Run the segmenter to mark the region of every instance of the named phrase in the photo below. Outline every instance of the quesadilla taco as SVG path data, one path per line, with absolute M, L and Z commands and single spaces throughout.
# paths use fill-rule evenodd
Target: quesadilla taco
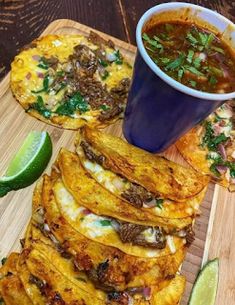
M 36 279 L 34 278 L 27 267 L 25 260 L 25 257 L 27 257 L 24 252 L 20 254 L 19 260 L 17 265 L 17 269 L 18 275 L 25 290 L 29 298 L 34 305 L 42 305 L 46 304 L 47 301 L 45 295 L 42 294 L 39 288 L 40 288 L 40 283 L 34 280 Z
M 158 305 L 156 304 L 168 305 L 170 300 L 172 304 L 178 304 L 181 298 L 185 285 L 185 279 L 181 276 L 177 275 L 174 279 L 162 282 L 159 286 L 150 287 L 150 294 L 147 301 L 143 296 L 140 300 L 140 293 L 137 293 L 137 300 L 136 297 L 136 293 L 133 297 L 133 292 L 128 294 L 128 292 L 122 293 L 108 293 L 106 298 L 101 301 L 101 300 L 90 295 L 85 291 L 80 290 L 76 285 L 65 276 L 64 276 L 47 260 L 45 258 L 41 253 L 36 250 L 32 250 L 28 256 L 27 265 L 30 271 L 37 280 L 47 284 L 46 294 L 49 300 L 56 295 L 58 300 L 65 302 L 62 304 L 90 304 L 93 300 L 93 304 L 120 304 L 120 300 L 124 304 L 128 304 L 131 300 L 133 305 L 139 304 L 144 305 Z
M 95 158 L 94 151 L 93 153 L 86 142 L 82 141 L 77 147 L 76 151 L 84 168 L 88 171 L 97 182 L 112 193 L 121 199 L 124 200 L 140 209 L 151 209 L 151 213 L 164 218 L 182 218 L 199 214 L 199 206 L 205 196 L 206 186 L 201 192 L 195 196 L 187 199 L 183 202 L 178 202 L 170 200 L 160 195 L 156 196 L 143 187 L 129 181 L 127 177 L 123 177 L 108 169 L 101 165 L 99 159 Z
M 234 121 L 235 111 L 234 100 L 223 105 L 213 113 L 202 123 L 191 130 L 185 135 L 177 141 L 176 146 L 182 155 L 190 165 L 200 172 L 211 177 L 213 181 L 227 188 L 231 191 L 235 191 L 235 132 Z
M 99 285 L 107 289 L 111 287 L 116 290 L 123 290 L 127 288 L 145 285 L 153 285 L 159 282 L 160 280 L 172 275 L 177 271 L 184 258 L 184 248 L 179 249 L 175 254 L 156 258 L 141 258 L 128 255 L 113 247 L 107 246 L 97 242 L 92 241 L 73 229 L 63 217 L 56 204 L 52 190 L 52 184 L 49 177 L 45 176 L 43 195 L 44 222 L 46 226 L 47 231 L 46 234 L 53 234 L 54 238 L 60 245 L 61 250 L 64 249 L 74 257 L 74 263 L 79 269 L 84 271 L 88 276 L 90 280 Z M 43 228 L 45 225 L 39 225 Z
M 118 175 L 126 179 L 133 184 L 122 197 L 132 203 L 132 198 L 133 188 L 137 185 L 145 189 L 145 194 L 138 195 L 140 203 L 134 203 L 141 206 L 152 197 L 158 198 L 162 196 L 167 199 L 170 199 L 177 202 L 183 202 L 201 192 L 208 185 L 208 178 L 197 173 L 194 170 L 185 168 L 165 158 L 151 154 L 133 146 L 119 138 L 99 131 L 88 128 L 84 128 L 81 134 L 78 134 L 77 141 L 77 152 L 81 147 L 87 159 L 100 165 Z
M 17 305 L 22 304 L 27 305 L 31 305 L 33 304 L 30 299 L 27 295 L 23 285 L 22 284 L 19 277 L 17 273 L 17 265 L 19 257 L 19 253 L 11 253 L 6 262 L 0 269 L 0 294 L 1 304 L 8 305 Z
M 90 239 L 108 246 L 113 246 L 128 254 L 140 257 L 156 257 L 164 255 L 168 255 L 174 253 L 186 243 L 186 239 L 177 237 L 184 234 L 182 229 L 178 235 L 175 231 L 175 236 L 170 234 L 166 234 L 161 227 L 143 226 L 131 223 L 125 222 L 109 217 L 100 216 L 95 214 L 78 204 L 66 189 L 62 182 L 58 180 L 53 188 L 55 198 L 61 213 L 71 226 L 80 233 Z M 185 232 L 185 236 L 187 236 L 187 232 Z
M 65 186 L 73 196 L 78 203 L 90 210 L 97 215 L 109 216 L 123 221 L 137 224 L 154 226 L 156 225 L 163 226 L 169 229 L 175 229 L 179 230 L 191 225 L 193 220 L 193 217 L 186 217 L 179 219 L 161 217 L 151 212 L 151 209 L 140 209 L 135 206 L 116 196 L 98 183 L 82 166 L 79 157 L 75 154 L 64 149 L 62 149 L 57 159 L 59 168 L 62 176 L 63 182 Z
M 44 257 L 43 261 L 47 269 L 50 264 L 49 270 L 53 266 L 55 266 L 57 271 L 65 277 L 64 281 L 69 280 L 78 288 L 74 288 L 78 291 L 81 290 L 89 293 L 95 300 L 98 299 L 102 300 L 104 305 L 107 301 L 110 304 L 120 304 L 119 302 L 123 301 L 126 297 L 128 302 L 132 299 L 132 304 L 152 304 L 154 305 L 161 301 L 164 304 L 168 304 L 169 300 L 178 301 L 183 291 L 185 283 L 185 279 L 181 276 L 177 276 L 170 280 L 159 281 L 157 285 L 143 288 L 139 287 L 128 289 L 124 292 L 117 292 L 113 291 L 105 293 L 99 290 L 95 289 L 91 282 L 90 283 L 86 276 L 74 268 L 68 256 L 64 257 L 56 249 L 51 241 L 45 241 L 46 238 L 36 227 L 32 226 L 32 241 L 31 245 L 34 258 L 36 249 L 37 257 L 39 253 Z M 31 274 L 31 282 L 39 283 L 41 279 L 36 276 Z M 26 261 L 31 259 L 31 252 L 27 256 Z M 61 290 L 57 286 L 57 293 Z M 47 285 L 51 281 L 47 280 Z M 146 291 L 148 291 L 148 296 L 146 295 Z M 146 297 L 148 297 L 148 301 L 146 301 Z M 121 304 L 128 304 L 125 302 Z M 81 294 L 84 296 L 83 291 Z M 44 287 L 45 285 L 45 279 L 44 281 Z M 60 295 L 60 296 L 62 300 L 62 295 Z M 162 299 L 159 299 L 160 295 Z
M 68 129 L 77 129 L 86 124 L 92 126 L 105 127 L 122 116 L 124 110 L 132 72 L 132 68 L 124 58 L 120 52 L 111 41 L 107 41 L 92 31 L 88 38 L 81 35 L 49 35 L 36 39 L 16 56 L 11 66 L 11 88 L 13 93 L 17 100 L 25 110 L 29 114 L 49 124 Z

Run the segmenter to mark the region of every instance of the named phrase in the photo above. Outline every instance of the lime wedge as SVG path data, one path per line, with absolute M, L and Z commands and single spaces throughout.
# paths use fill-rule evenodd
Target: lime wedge
M 215 304 L 217 288 L 218 284 L 219 274 L 219 262 L 218 258 L 208 262 L 199 273 L 195 283 L 194 284 L 191 295 L 189 303 L 189 305 L 213 305 Z
M 30 185 L 41 176 L 42 173 L 45 169 L 51 157 L 52 153 L 52 143 L 49 134 L 46 132 L 42 132 L 32 131 L 28 135 L 23 144 L 14 157 L 11 161 L 5 176 L 0 178 L 0 197 L 2 197 L 12 190 L 17 190 L 26 187 Z

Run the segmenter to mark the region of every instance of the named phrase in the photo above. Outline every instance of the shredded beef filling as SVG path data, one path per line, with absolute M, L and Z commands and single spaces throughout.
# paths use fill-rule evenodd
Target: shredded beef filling
M 69 58 L 73 65 L 75 71 L 80 74 L 84 74 L 89 76 L 93 76 L 97 68 L 97 63 L 98 65 L 97 59 L 94 52 L 87 46 L 85 45 L 78 45 L 74 47 L 74 52 Z
M 64 300 L 62 298 L 59 292 L 53 291 L 49 284 L 43 281 L 37 277 L 32 274 L 30 274 L 29 281 L 29 283 L 34 284 L 35 284 L 40 291 L 43 296 L 46 296 L 48 305 L 64 305 L 66 304 Z
M 107 303 L 109 304 L 116 305 L 116 304 L 119 305 L 127 305 L 129 304 L 129 300 L 130 298 L 128 294 L 129 293 L 123 292 L 111 291 L 113 292 L 108 293 L 107 297 L 108 301 Z
M 87 272 L 89 279 L 91 279 L 97 288 L 109 292 L 109 291 L 113 291 L 114 287 L 110 285 L 110 272 L 109 268 L 110 268 L 109 260 L 106 261 L 102 263 L 100 263 L 96 269 L 94 268 L 90 270 Z
M 125 243 L 133 243 L 133 244 L 142 246 L 146 247 L 150 247 L 160 249 L 162 249 L 166 247 L 166 235 L 164 231 L 159 227 L 153 227 L 155 228 L 129 223 L 122 223 L 120 224 L 119 233 L 120 239 Z M 147 234 L 151 234 L 151 240 L 148 240 L 147 235 Z
M 82 148 L 86 156 L 89 160 L 97 163 L 101 165 L 104 163 L 105 159 L 105 157 L 104 156 L 95 154 L 88 143 L 84 141 L 81 141 L 80 145 Z
M 138 208 L 144 207 L 143 206 L 143 204 L 147 203 L 153 200 L 156 196 L 149 192 L 143 187 L 139 185 L 132 183 L 131 182 L 131 187 L 127 190 L 122 193 L 121 196 L 125 199 L 132 205 Z M 105 166 L 105 157 L 94 152 L 91 146 L 87 142 L 83 140 L 80 144 L 86 156 L 90 161 L 95 162 L 103 166 Z
M 132 183 L 130 188 L 121 194 L 121 196 L 129 202 L 129 203 L 138 208 L 141 208 L 145 202 L 149 202 L 154 199 L 154 196 L 144 188 L 142 186 Z
M 89 42 L 90 41 L 94 44 L 100 47 L 104 46 L 105 45 L 112 49 L 116 48 L 115 47 L 114 43 L 110 40 L 108 40 L 108 41 L 104 39 L 99 35 L 96 33 L 92 31 L 91 30 L 88 38 Z
M 45 287 L 47 284 L 42 281 L 42 280 L 35 276 L 31 274 L 30 273 L 29 282 L 29 283 L 34 284 L 36 285 L 38 289 L 42 292 L 45 288 Z
M 103 109 L 99 117 L 100 121 L 108 120 L 120 114 L 123 110 L 128 91 L 130 84 L 130 79 L 126 78 L 122 79 L 117 86 L 108 91 L 106 85 L 104 85 L 93 77 L 97 70 L 101 78 L 106 78 L 107 72 L 104 67 L 100 63 L 100 61 L 105 60 L 103 48 L 105 44 L 111 48 L 115 49 L 114 44 L 110 41 L 106 41 L 94 32 L 90 33 L 89 40 L 100 47 L 94 51 L 85 45 L 79 45 L 74 48 L 74 53 L 69 58 L 69 62 L 65 65 L 64 70 L 67 74 L 66 81 L 68 85 L 66 96 L 70 96 L 79 90 L 81 94 L 89 104 L 92 110 L 98 110 Z

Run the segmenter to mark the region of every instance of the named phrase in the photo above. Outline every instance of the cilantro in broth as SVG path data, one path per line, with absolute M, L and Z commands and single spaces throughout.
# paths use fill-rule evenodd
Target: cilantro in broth
M 234 56 L 232 56 L 232 52 L 219 37 L 205 29 L 198 27 L 194 24 L 177 22 L 167 23 L 160 23 L 149 29 L 142 34 L 143 43 L 149 55 L 152 59 L 166 74 L 185 85 L 195 89 L 211 93 L 222 93 L 235 91 L 235 69 L 234 71 L 235 61 Z M 220 88 L 220 83 L 222 86 L 222 92 Z

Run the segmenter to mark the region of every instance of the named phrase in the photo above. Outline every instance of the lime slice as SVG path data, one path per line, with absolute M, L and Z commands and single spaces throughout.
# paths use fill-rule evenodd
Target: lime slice
M 49 134 L 46 132 L 42 132 L 32 131 L 27 137 L 21 147 L 17 153 L 11 161 L 5 176 L 0 178 L 0 197 L 2 197 L 12 190 L 17 190 L 26 187 L 30 185 L 41 176 L 42 173 L 45 169 L 51 157 L 52 153 L 52 143 Z
M 215 303 L 219 274 L 219 262 L 218 258 L 208 262 L 199 273 L 195 283 L 193 287 L 189 303 L 189 305 L 214 305 Z

